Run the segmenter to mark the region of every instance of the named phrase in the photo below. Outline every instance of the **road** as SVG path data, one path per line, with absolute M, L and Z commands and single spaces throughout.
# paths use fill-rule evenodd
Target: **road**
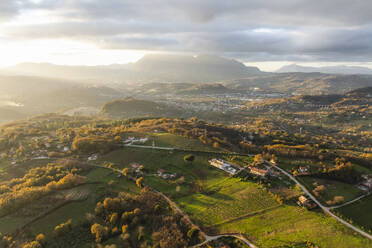
M 363 195 L 352 200 L 348 202 L 344 203 L 340 205 L 329 207 L 330 211 L 331 209 L 335 209 L 349 205 L 368 196 L 372 193 L 368 193 L 368 194 Z
M 163 147 L 151 146 L 139 145 L 127 144 L 123 146 L 128 147 L 141 148 L 150 149 L 163 150 L 167 150 L 171 151 L 175 150 L 175 148 L 169 147 Z
M 268 162 L 269 163 L 275 168 L 279 170 L 281 172 L 288 177 L 298 185 L 308 197 L 314 201 L 324 212 L 332 217 L 341 223 L 358 233 L 371 240 L 372 240 L 372 235 L 369 234 L 365 232 L 351 224 L 347 222 L 331 212 L 330 210 L 332 209 L 331 207 L 327 207 L 321 204 L 305 187 L 296 179 L 290 174 L 284 170 L 272 163 Z

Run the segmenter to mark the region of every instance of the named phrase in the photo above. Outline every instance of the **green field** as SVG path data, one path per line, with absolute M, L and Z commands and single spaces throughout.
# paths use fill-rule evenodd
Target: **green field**
M 211 146 L 204 144 L 199 140 L 198 139 L 188 138 L 181 136 L 168 133 L 141 133 L 134 132 L 130 133 L 126 133 L 122 138 L 125 139 L 131 136 L 139 138 L 144 137 L 146 137 L 150 140 L 145 143 L 145 145 L 151 146 L 154 140 L 155 146 L 162 147 L 172 147 L 182 149 L 194 150 L 207 151 L 216 151 L 216 149 Z
M 150 186 L 165 193 L 170 196 L 198 223 L 204 226 L 210 226 L 228 220 L 269 208 L 275 207 L 279 205 L 268 192 L 267 192 L 256 183 L 250 182 L 244 182 L 239 179 L 230 177 L 227 173 L 209 165 L 208 160 L 214 155 L 197 155 L 195 161 L 191 163 L 184 162 L 183 157 L 188 153 L 132 148 L 126 148 L 109 153 L 101 158 L 101 162 L 106 161 L 113 162 L 121 168 L 125 167 L 131 162 L 137 162 L 143 164 L 145 169 L 145 183 Z M 186 183 L 178 185 L 171 180 L 165 180 L 153 174 L 160 168 L 184 177 Z
M 337 213 L 341 213 L 342 216 L 353 221 L 353 223 L 360 226 L 365 227 L 365 229 L 370 230 L 372 231 L 372 216 L 371 212 L 372 206 L 372 196 L 368 196 L 368 197 L 347 206 L 340 208 L 336 210 Z
M 186 138 L 182 136 L 175 135 L 167 133 L 153 133 L 148 136 L 150 140 L 154 140 L 156 146 L 173 147 L 177 148 L 194 150 L 209 151 L 217 151 L 211 146 L 209 146 L 204 144 L 200 141 L 197 139 Z
M 243 232 L 259 247 L 271 248 L 278 247 L 291 247 L 305 241 L 310 241 L 320 247 L 331 248 L 363 248 L 372 247 L 372 241 L 369 240 L 355 233 L 335 220 L 319 212 L 309 211 L 305 209 L 294 206 L 284 205 L 280 207 L 255 216 L 219 226 L 218 229 L 219 232 Z
M 226 173 L 209 165 L 207 160 L 215 156 L 206 154 L 195 156 L 195 160 L 191 163 L 185 162 L 183 158 L 187 153 L 182 152 L 146 149 L 134 148 L 129 148 L 127 147 L 122 149 L 111 152 L 100 159 L 97 163 L 102 163 L 106 161 L 112 162 L 119 168 L 129 167 L 130 163 L 136 162 L 142 164 L 145 169 L 145 183 L 173 197 L 180 197 L 190 194 L 196 185 L 202 187 L 226 177 Z M 155 175 L 158 169 L 163 169 L 168 172 L 177 174 L 178 177 L 185 177 L 185 183 L 178 185 L 171 181 L 166 180 Z M 179 186 L 179 191 L 177 191 L 177 186 Z
M 242 216 L 251 214 L 255 212 L 279 206 L 279 203 L 276 202 L 271 195 L 262 189 L 260 189 L 256 183 L 239 181 L 241 179 L 233 178 L 227 178 L 210 185 L 205 189 L 206 193 L 197 193 L 177 200 L 177 203 L 195 220 L 204 226 L 210 226 Z
M 336 196 L 343 196 L 345 201 L 345 202 L 350 201 L 364 194 L 365 192 L 360 189 L 355 185 L 351 185 L 346 183 L 341 182 L 332 180 L 314 178 L 304 176 L 306 177 L 301 177 L 297 178 L 308 188 L 306 189 L 312 190 L 315 188 L 314 183 L 315 182 L 319 185 L 324 185 L 326 188 L 323 194 L 320 195 L 319 200 L 320 200 L 324 203 L 329 200 L 331 200 Z

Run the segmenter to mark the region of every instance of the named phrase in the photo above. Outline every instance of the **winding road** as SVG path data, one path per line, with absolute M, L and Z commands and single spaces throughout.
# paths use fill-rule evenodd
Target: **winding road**
M 327 207 L 321 204 L 298 180 L 285 170 L 270 162 L 265 161 L 270 164 L 275 168 L 288 177 L 299 186 L 304 193 L 311 199 L 327 214 L 335 219 L 339 222 L 356 232 L 369 239 L 372 240 L 372 236 L 366 232 L 351 224 L 331 212 L 331 210 L 348 205 L 357 201 L 369 195 L 364 195 L 357 198 L 344 204 L 332 207 Z M 213 240 L 223 237 L 233 237 L 239 239 L 252 248 L 258 248 L 241 234 L 223 234 L 212 236 L 210 236 L 203 232 L 200 227 L 194 224 L 191 220 L 188 215 L 183 212 L 172 200 L 161 192 L 149 187 L 151 189 L 158 193 L 178 212 L 187 218 L 192 225 L 198 228 L 205 239 L 204 242 L 192 247 L 199 247 Z M 166 147 L 158 147 L 135 145 L 126 145 L 127 147 L 142 148 L 148 149 L 167 150 L 176 150 L 176 148 Z M 117 172 L 121 173 L 121 171 L 116 169 L 111 169 Z M 103 166 L 97 166 L 99 167 L 108 168 Z
M 288 177 L 298 185 L 308 197 L 314 201 L 324 212 L 332 217 L 341 223 L 358 233 L 371 240 L 372 240 L 372 235 L 369 234 L 360 229 L 353 225 L 347 222 L 330 211 L 332 209 L 336 207 L 327 207 L 321 204 L 304 186 L 296 179 L 290 174 L 276 165 L 272 163 L 267 161 L 269 163 L 275 168 L 281 172 Z M 359 199 L 357 198 L 352 201 L 356 201 L 362 198 L 363 197 L 359 197 Z M 350 204 L 350 202 L 347 203 Z M 339 207 L 341 206 L 336 206 Z

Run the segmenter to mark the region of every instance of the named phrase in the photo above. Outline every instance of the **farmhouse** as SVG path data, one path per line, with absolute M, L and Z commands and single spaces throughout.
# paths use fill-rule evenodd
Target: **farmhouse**
M 134 162 L 135 163 L 131 163 L 130 166 L 135 173 L 140 173 L 141 172 L 140 168 L 142 165 L 138 163 Z
M 299 197 L 297 203 L 300 206 L 306 207 L 308 209 L 312 209 L 316 207 L 316 205 L 312 200 L 307 198 L 307 197 L 302 195 L 302 196 Z
M 135 137 L 129 137 L 123 142 L 126 143 L 132 143 L 135 139 Z
M 361 187 L 362 186 L 366 188 L 366 190 L 371 191 L 372 189 L 372 178 L 371 178 L 367 180 L 366 180 L 361 183 Z
M 166 179 L 175 178 L 176 175 L 171 173 L 167 173 L 166 171 L 162 169 L 158 169 L 157 173 L 159 177 L 163 177 L 161 178 Z
M 262 169 L 257 167 L 254 167 L 250 168 L 250 173 L 254 175 L 260 176 L 261 177 L 265 177 L 269 174 L 269 170 L 267 169 Z
M 94 161 L 98 159 L 98 155 L 96 154 L 94 154 L 88 157 L 88 161 Z
M 148 138 L 144 137 L 146 138 L 138 138 L 140 139 L 133 137 L 128 137 L 124 142 L 124 144 L 143 144 L 147 142 L 148 140 Z
M 372 175 L 362 175 L 363 181 L 359 184 L 359 188 L 366 191 L 372 191 Z
M 310 170 L 308 166 L 299 166 L 298 171 L 298 173 L 304 175 L 305 174 L 309 174 L 310 172 Z
M 209 161 L 210 165 L 211 165 L 227 172 L 230 174 L 234 175 L 237 171 L 237 169 L 227 162 L 221 159 L 214 158 L 210 160 Z
M 308 200 L 305 196 L 301 196 L 298 198 L 298 202 L 303 206 L 307 204 Z

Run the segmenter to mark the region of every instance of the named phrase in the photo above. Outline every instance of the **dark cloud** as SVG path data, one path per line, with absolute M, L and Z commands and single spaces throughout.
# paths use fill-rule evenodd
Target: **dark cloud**
M 106 49 L 132 49 L 223 54 L 251 61 L 277 60 L 328 61 L 370 61 L 372 53 L 372 2 L 367 0 L 265 0 L 236 0 L 232 1 L 220 0 L 114 0 L 44 0 L 34 1 L 0 0 L 0 20 L 5 20 L 13 17 L 21 11 L 47 10 L 54 15 L 61 17 L 62 21 L 58 23 L 32 25 L 12 26 L 2 29 L 6 35 L 15 39 L 64 38 L 87 40 L 94 42 Z

